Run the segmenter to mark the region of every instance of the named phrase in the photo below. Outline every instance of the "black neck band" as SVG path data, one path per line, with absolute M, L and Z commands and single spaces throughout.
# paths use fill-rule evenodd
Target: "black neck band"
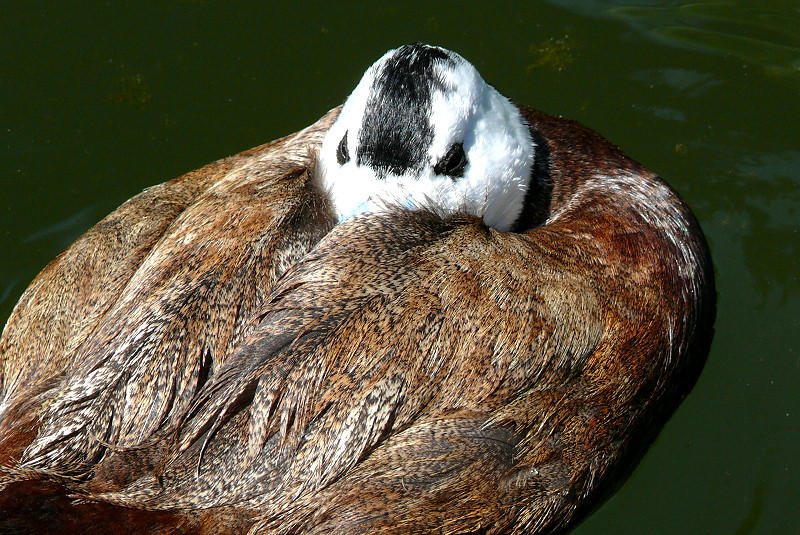
M 513 232 L 523 232 L 540 225 L 548 218 L 552 191 L 552 182 L 550 174 L 550 152 L 546 140 L 537 132 L 530 130 L 535 146 L 535 151 L 531 174 L 521 213 L 511 228 Z

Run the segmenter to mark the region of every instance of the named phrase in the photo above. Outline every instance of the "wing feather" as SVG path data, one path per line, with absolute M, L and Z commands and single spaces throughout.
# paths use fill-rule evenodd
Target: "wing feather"
M 109 305 L 102 322 L 76 347 L 74 367 L 43 416 L 41 431 L 25 453 L 22 466 L 31 470 L 42 468 L 54 473 L 76 473 L 98 461 L 109 448 L 141 447 L 175 428 L 204 381 L 219 368 L 252 326 L 253 315 L 283 272 L 301 257 L 331 228 L 334 217 L 323 201 L 312 169 L 313 151 L 330 118 L 323 118 L 320 123 L 294 136 L 240 157 L 237 165 L 215 180 L 169 223 Z M 299 135 L 305 142 L 292 148 Z
M 240 476 L 238 488 L 204 494 L 203 507 L 246 500 L 278 511 L 304 493 L 319 491 L 346 475 L 391 435 L 410 427 L 423 427 L 456 411 L 483 411 L 488 415 L 531 388 L 547 388 L 581 362 L 573 356 L 592 346 L 603 332 L 598 320 L 584 313 L 595 298 L 588 282 L 575 278 L 571 283 L 582 288 L 568 296 L 571 302 L 552 303 L 540 288 L 546 275 L 561 277 L 552 261 L 539 259 L 539 267 L 529 264 L 542 253 L 528 237 L 489 230 L 477 219 L 465 216 L 444 220 L 435 214 L 402 211 L 398 213 L 362 216 L 338 226 L 280 280 L 267 304 L 261 320 L 219 372 L 199 392 L 177 444 L 179 452 L 166 472 L 174 482 L 194 464 L 204 464 L 197 473 L 210 487 L 221 484 L 233 471 Z M 161 503 L 184 496 L 186 487 L 179 483 L 158 497 Z M 233 435 L 240 438 L 243 450 L 234 454 L 218 454 Z M 508 269 L 509 262 L 527 269 Z

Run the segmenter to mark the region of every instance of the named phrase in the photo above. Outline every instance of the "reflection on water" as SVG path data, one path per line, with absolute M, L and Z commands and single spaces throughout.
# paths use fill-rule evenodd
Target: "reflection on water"
M 7 274 L 4 278 L 4 285 L 0 289 L 0 305 L 4 305 L 6 301 L 12 294 L 12 292 L 19 293 L 21 292 L 15 292 L 16 287 L 20 284 L 21 281 L 19 277 L 9 279 Z M 11 307 L 9 305 L 8 310 L 10 311 Z M 5 318 L 6 314 L 1 317 Z
M 43 261 L 48 262 L 52 255 L 63 251 L 99 219 L 108 209 L 107 203 L 94 203 L 67 217 L 49 225 L 24 232 L 14 244 L 14 251 L 5 257 L 0 274 L 0 324 L 4 324 L 17 299 L 38 269 L 45 267 L 41 264 L 32 270 L 28 256 L 35 258 L 43 251 L 48 251 Z
M 725 225 L 732 229 L 742 242 L 745 263 L 750 273 L 754 275 L 761 307 L 769 296 L 777 293 L 783 302 L 800 290 L 800 235 L 797 224 L 800 219 L 800 190 L 797 186 L 800 152 L 790 150 L 781 153 L 745 154 L 735 163 L 735 179 L 730 184 L 739 190 L 736 198 L 743 201 L 742 205 L 732 204 L 717 206 L 715 211 Z
M 53 242 L 56 248 L 66 248 L 90 226 L 95 222 L 97 207 L 87 207 L 73 215 L 52 225 L 37 230 L 23 237 L 20 243 L 25 244 L 45 240 Z
M 596 16 L 607 16 L 627 23 L 658 41 L 666 44 L 733 55 L 749 63 L 761 66 L 768 73 L 780 75 L 800 76 L 800 6 L 795 2 L 788 2 L 783 6 L 775 7 L 780 2 L 769 2 L 762 5 L 734 0 L 703 2 L 641 2 L 558 0 L 548 0 L 553 4 Z
M 697 98 L 715 86 L 719 86 L 723 82 L 714 79 L 712 74 L 684 68 L 674 67 L 668 67 L 657 69 L 644 69 L 637 71 L 632 74 L 632 78 L 642 83 L 661 84 L 674 90 L 679 91 L 688 98 Z

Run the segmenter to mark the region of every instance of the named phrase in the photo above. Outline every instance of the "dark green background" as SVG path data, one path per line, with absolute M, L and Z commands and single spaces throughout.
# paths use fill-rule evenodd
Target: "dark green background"
M 694 2 L 616 2 L 567 0 L 529 3 L 524 9 L 511 2 L 405 2 L 396 6 L 348 3 L 306 2 L 295 8 L 249 1 L 67 2 L 4 2 L 0 15 L 0 321 L 5 319 L 26 285 L 48 261 L 104 215 L 140 190 L 214 160 L 300 129 L 343 100 L 367 66 L 389 48 L 420 40 L 452 48 L 474 63 L 487 80 L 517 102 L 576 119 L 600 131 L 629 154 L 668 179 L 692 205 L 710 239 L 718 277 L 719 307 L 714 350 L 695 390 L 672 419 L 631 479 L 608 503 L 576 530 L 575 534 L 800 534 L 800 401 L 798 178 L 800 163 L 800 13 L 797 2 Z

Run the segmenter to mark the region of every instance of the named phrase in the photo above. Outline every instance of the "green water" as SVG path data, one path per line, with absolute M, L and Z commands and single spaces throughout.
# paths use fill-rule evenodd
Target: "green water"
M 523 10 L 508 2 L 406 3 L 396 7 L 306 1 L 294 9 L 259 2 L 174 0 L 160 2 L 5 2 L 0 12 L 0 279 L 0 322 L 4 321 L 25 286 L 49 260 L 118 204 L 150 185 L 305 126 L 344 99 L 366 67 L 387 49 L 412 40 L 444 45 L 471 60 L 489 81 L 517 102 L 576 119 L 596 129 L 672 183 L 694 208 L 711 242 L 718 277 L 719 307 L 714 348 L 700 381 L 626 485 L 574 533 L 579 534 L 800 534 L 800 340 L 798 203 L 800 196 L 800 9 L 797 2 L 615 2 L 567 0 L 531 3 Z

